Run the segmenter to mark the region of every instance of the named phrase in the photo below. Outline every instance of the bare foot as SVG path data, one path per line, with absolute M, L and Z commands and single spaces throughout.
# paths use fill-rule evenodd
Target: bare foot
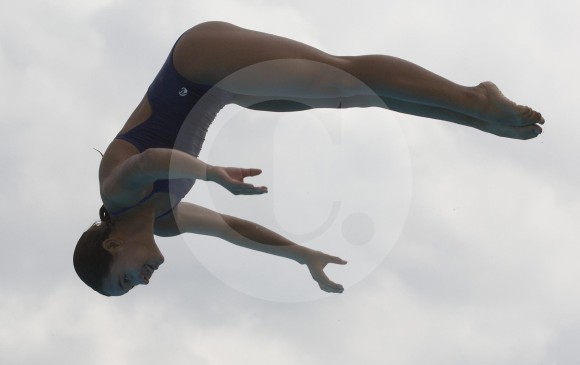
M 505 97 L 496 85 L 492 82 L 486 81 L 477 86 L 482 92 L 486 99 L 486 104 L 480 117 L 480 119 L 484 120 L 492 124 L 498 124 L 498 127 L 506 126 L 519 127 L 530 126 L 536 124 L 545 124 L 541 114 L 526 106 L 519 105 Z
M 535 124 L 528 125 L 522 126 L 515 126 L 503 125 L 496 123 L 492 123 L 481 121 L 473 125 L 474 127 L 483 131 L 489 133 L 502 137 L 510 138 L 515 139 L 526 140 L 534 138 L 538 136 L 542 133 L 542 129 L 539 125 Z

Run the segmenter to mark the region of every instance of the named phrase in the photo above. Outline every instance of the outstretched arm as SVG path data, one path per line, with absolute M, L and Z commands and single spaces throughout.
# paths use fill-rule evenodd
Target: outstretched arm
M 160 148 L 152 148 L 132 156 L 120 165 L 116 169 L 103 183 L 103 192 L 113 200 L 119 201 L 134 200 L 138 198 L 141 191 L 158 179 L 171 179 L 184 178 L 211 181 L 221 185 L 234 194 L 260 194 L 268 192 L 266 187 L 257 187 L 249 183 L 244 182 L 244 178 L 259 175 L 262 171 L 258 169 L 245 169 L 241 168 L 212 166 L 193 156 L 179 150 Z
M 328 263 L 347 264 L 344 260 L 297 244 L 266 228 L 250 221 L 231 216 L 220 214 L 209 209 L 189 203 L 182 202 L 174 209 L 173 222 L 168 219 L 156 224 L 156 235 L 171 236 L 186 232 L 214 236 L 243 247 L 291 259 L 307 266 L 313 278 L 323 291 L 339 293 L 343 291 L 342 285 L 332 282 L 326 275 L 323 270 Z

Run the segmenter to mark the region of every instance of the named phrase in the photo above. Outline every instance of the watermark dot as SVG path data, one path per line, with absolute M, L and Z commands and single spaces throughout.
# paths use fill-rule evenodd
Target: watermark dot
M 375 225 L 372 219 L 367 214 L 358 212 L 359 213 L 352 213 L 345 218 L 342 224 L 342 233 L 346 241 L 356 246 L 361 246 L 366 244 L 372 240 L 375 232 Z

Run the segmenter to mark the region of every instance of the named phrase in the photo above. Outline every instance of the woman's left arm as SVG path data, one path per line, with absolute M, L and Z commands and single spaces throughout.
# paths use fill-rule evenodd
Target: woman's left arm
M 186 232 L 214 236 L 243 247 L 291 259 L 307 266 L 313 278 L 319 285 L 322 290 L 329 292 L 335 292 L 339 293 L 343 291 L 342 285 L 332 282 L 326 275 L 323 270 L 328 263 L 341 264 L 347 264 L 344 260 L 297 244 L 266 228 L 250 221 L 231 216 L 218 213 L 206 208 L 182 201 L 174 210 L 174 220 L 173 233 L 177 234 Z M 165 232 L 158 226 L 157 235 L 170 235 L 166 228 Z

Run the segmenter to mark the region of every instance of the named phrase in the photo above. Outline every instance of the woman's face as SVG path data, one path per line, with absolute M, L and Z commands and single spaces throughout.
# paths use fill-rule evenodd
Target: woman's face
M 108 276 L 105 278 L 103 288 L 105 294 L 112 296 L 117 296 L 125 294 L 134 287 L 141 284 L 147 285 L 153 273 L 163 262 L 164 258 L 153 239 L 151 238 L 149 242 L 125 241 L 116 240 L 108 250 L 113 256 Z

